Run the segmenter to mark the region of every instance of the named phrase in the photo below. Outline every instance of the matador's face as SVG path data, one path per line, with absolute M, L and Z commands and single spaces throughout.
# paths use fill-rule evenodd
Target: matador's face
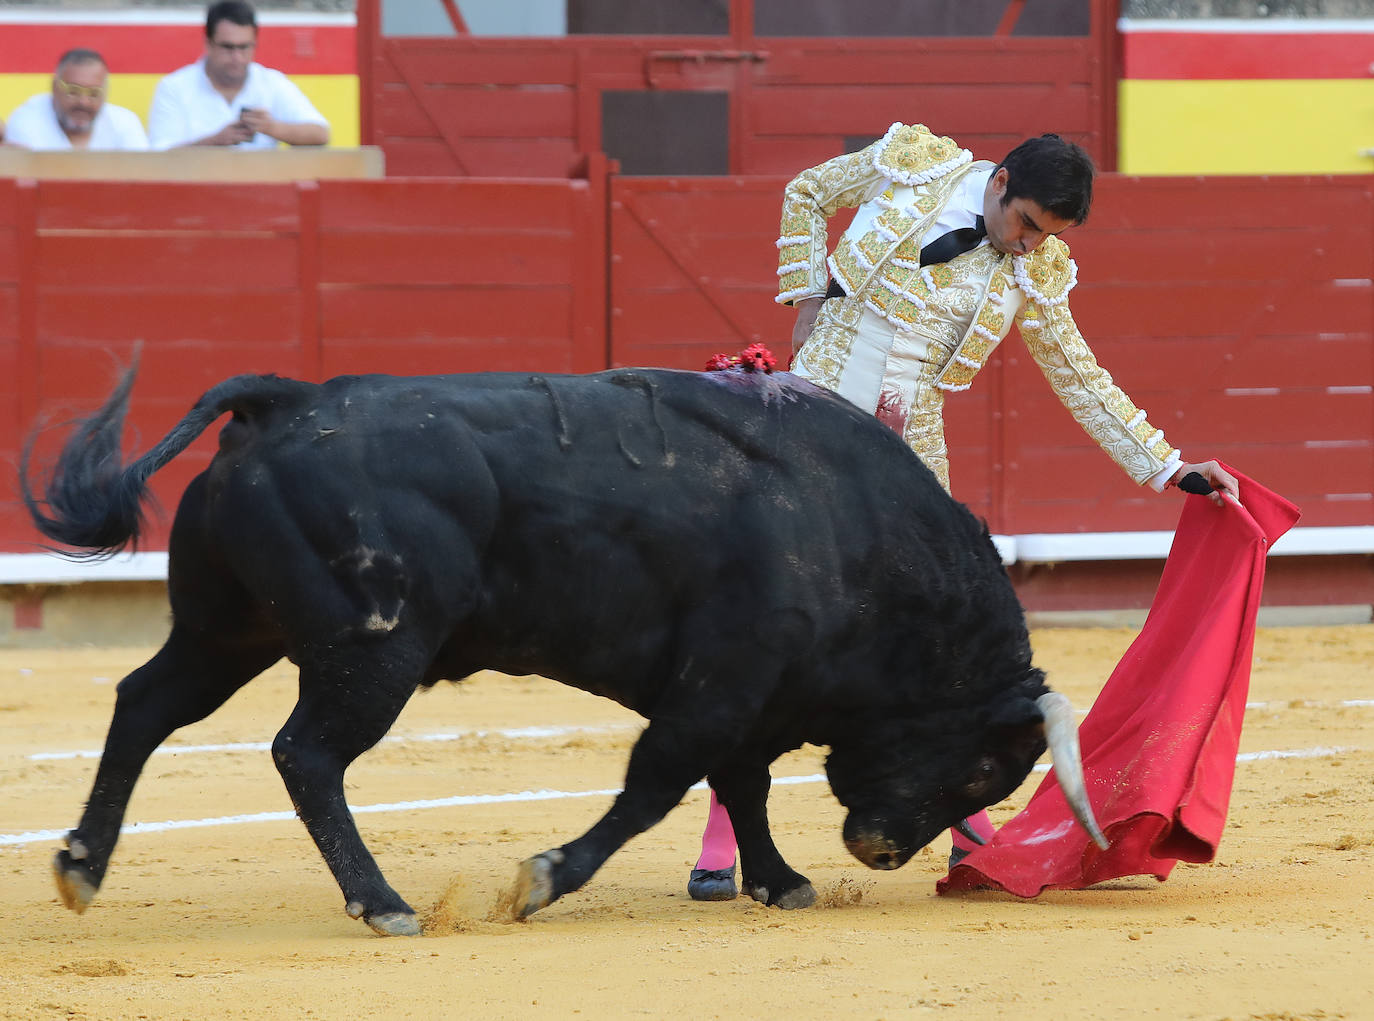
M 1073 225 L 1072 221 L 1063 219 L 1048 211 L 1031 199 L 1021 195 L 1006 202 L 1007 172 L 1005 168 L 999 167 L 989 180 L 984 199 L 984 216 L 988 239 L 994 248 L 1006 254 L 1023 255 L 1035 250 L 1049 235 L 1056 235 Z

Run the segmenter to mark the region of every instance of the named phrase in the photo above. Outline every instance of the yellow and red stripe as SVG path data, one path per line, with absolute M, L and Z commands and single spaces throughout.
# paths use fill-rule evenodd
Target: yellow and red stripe
M 75 46 L 101 52 L 111 71 L 110 101 L 129 108 L 145 119 L 156 83 L 163 75 L 201 57 L 204 44 L 203 13 L 149 10 L 110 12 L 44 10 L 31 12 L 11 11 L 0 13 L 0 116 L 5 116 L 31 95 L 48 90 L 55 63 L 62 53 Z M 258 62 L 288 74 L 331 123 L 331 145 L 356 146 L 359 140 L 359 105 L 354 16 L 350 15 L 297 15 L 260 12 Z
M 1119 170 L 1136 175 L 1374 173 L 1374 91 L 1369 69 L 1374 56 L 1374 20 L 1295 19 L 1235 20 L 1186 19 L 1159 21 L 1121 20 L 1123 71 L 1119 95 Z

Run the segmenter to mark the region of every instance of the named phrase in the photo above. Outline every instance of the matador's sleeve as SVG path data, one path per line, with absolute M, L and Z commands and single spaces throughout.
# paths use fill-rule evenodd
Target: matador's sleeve
M 801 173 L 785 187 L 778 245 L 779 253 L 779 292 L 775 300 L 788 305 L 796 299 L 826 294 L 829 274 L 826 265 L 828 250 L 827 220 L 841 208 L 856 207 L 881 193 L 892 182 L 876 167 L 876 160 L 886 141 L 886 137 L 860 151 L 835 158 Z
M 1051 236 L 1031 255 L 1014 259 L 1014 272 L 1025 299 L 1017 315 L 1017 325 L 1028 350 L 1056 394 L 1078 423 L 1137 484 L 1157 481 L 1165 469 L 1181 464 L 1181 455 L 1100 366 L 1077 328 L 1066 298 L 1076 282 L 1076 266 L 1070 258 L 1067 244 Z

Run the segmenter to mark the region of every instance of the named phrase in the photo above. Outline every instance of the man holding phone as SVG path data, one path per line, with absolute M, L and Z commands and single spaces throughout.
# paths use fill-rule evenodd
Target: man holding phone
M 282 73 L 254 62 L 258 31 L 254 7 L 242 0 L 222 0 L 208 7 L 205 30 L 206 41 L 203 59 L 167 75 L 156 88 L 149 116 L 149 140 L 154 150 L 194 145 L 236 146 L 243 148 L 275 148 L 280 142 L 292 145 L 325 145 L 329 138 L 329 124 L 302 92 Z

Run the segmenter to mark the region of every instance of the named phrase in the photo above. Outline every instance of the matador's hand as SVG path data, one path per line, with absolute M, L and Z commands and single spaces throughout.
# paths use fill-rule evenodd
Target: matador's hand
M 1177 485 L 1180 480 L 1190 473 L 1194 472 L 1202 476 L 1212 487 L 1214 491 L 1208 497 L 1220 506 L 1225 495 L 1239 503 L 1239 487 L 1237 479 L 1223 468 L 1215 459 L 1200 463 L 1183 463 L 1171 477 L 1167 485 Z
M 792 351 L 793 357 L 809 337 L 814 327 L 823 299 L 819 296 L 797 299 L 794 304 L 797 311 L 797 316 L 792 333 Z

